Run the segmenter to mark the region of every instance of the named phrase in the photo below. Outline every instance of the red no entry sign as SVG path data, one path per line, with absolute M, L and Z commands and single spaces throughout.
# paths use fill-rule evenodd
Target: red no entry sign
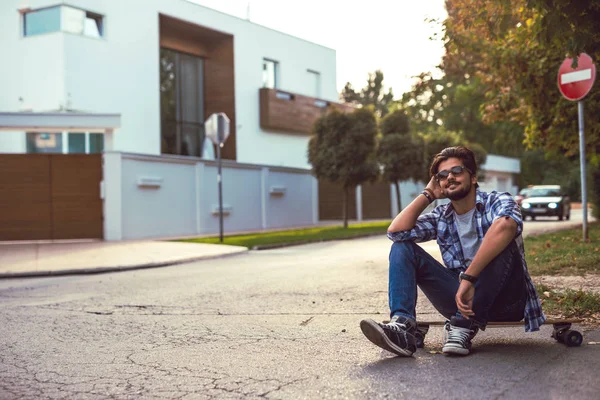
M 580 100 L 588 94 L 594 83 L 596 75 L 596 69 L 590 56 L 582 52 L 578 58 L 578 67 L 574 69 L 571 66 L 573 60 L 570 58 L 565 59 L 559 69 L 558 76 L 558 86 L 560 91 L 565 98 L 572 101 L 576 101 Z

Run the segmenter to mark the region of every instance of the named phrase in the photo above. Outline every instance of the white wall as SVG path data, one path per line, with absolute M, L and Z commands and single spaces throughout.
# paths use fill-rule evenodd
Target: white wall
M 131 29 L 131 15 L 117 12 L 107 14 L 106 39 L 97 39 L 69 34 L 65 34 L 65 89 L 73 109 L 104 113 L 122 113 L 122 126 L 116 131 L 114 144 L 116 149 L 141 153 L 160 154 L 160 114 L 158 66 L 159 49 L 158 44 L 158 30 L 153 30 L 151 26 L 159 24 L 157 15 L 141 6 L 135 13 L 136 17 L 135 26 L 140 29 Z
M 2 57 L 0 64 L 0 111 L 13 112 L 31 109 L 38 111 L 56 110 L 65 105 L 64 64 L 64 45 L 63 34 L 55 33 L 27 38 L 22 37 L 22 24 L 18 9 L 22 1 L 16 0 L 1 0 L 0 5 L 0 38 Z M 24 132 L 0 132 L 0 153 L 20 153 L 26 151 L 26 141 Z M 30 4 L 37 6 L 44 6 L 49 2 L 31 0 Z
M 515 179 L 515 175 L 520 173 L 520 160 L 516 158 L 495 155 L 489 154 L 486 159 L 486 162 L 479 167 L 485 172 L 485 178 L 483 181 L 479 182 L 480 190 L 485 191 L 491 191 L 508 192 L 514 195 L 518 190 Z
M 73 109 L 91 112 L 121 113 L 122 125 L 115 137 L 116 150 L 160 155 L 159 51 L 159 13 L 164 14 L 229 34 L 234 35 L 235 83 L 237 135 L 237 158 L 239 162 L 307 168 L 307 136 L 261 131 L 259 124 L 259 89 L 262 85 L 262 59 L 269 58 L 279 62 L 279 85 L 281 89 L 301 94 L 311 94 L 314 86 L 305 70 L 309 69 L 320 72 L 322 99 L 337 101 L 335 51 L 196 4 L 181 0 L 144 0 L 132 1 L 110 0 L 72 0 L 67 4 L 104 15 L 105 37 L 98 39 L 63 33 L 55 33 L 24 38 L 20 37 L 20 16 L 16 10 L 23 0 L 5 0 L 0 3 L 0 38 L 12 63 L 2 63 L 3 72 L 0 83 L 4 93 L 0 105 L 1 111 L 16 111 L 19 106 L 16 99 L 20 96 L 36 111 L 56 109 L 63 105 Z M 1 142 L 0 152 L 5 148 L 23 152 L 15 146 L 9 136 L 4 136 L 7 143 Z M 32 9 L 59 2 L 32 0 L 27 2 Z
M 187 157 L 171 156 L 154 156 L 115 152 L 104 152 L 104 175 L 103 188 L 105 227 L 105 240 L 177 237 L 219 233 L 217 167 L 216 162 Z M 306 170 L 224 162 L 222 170 L 223 204 L 228 213 L 224 217 L 224 231 L 226 235 L 237 232 L 277 228 L 288 228 L 316 224 L 318 216 L 317 187 L 315 178 Z M 157 181 L 158 185 L 151 187 L 140 185 L 140 179 L 151 179 Z M 286 188 L 285 193 L 275 196 L 269 193 L 274 186 Z
M 223 220 L 225 232 L 253 231 L 262 229 L 261 170 L 260 166 L 239 166 L 232 165 L 222 168 L 222 182 L 223 208 L 229 210 L 229 215 L 225 216 Z M 201 206 L 200 219 L 200 233 L 219 233 L 218 199 L 217 167 L 215 163 L 206 163 L 200 176 L 200 202 Z M 288 223 L 294 219 L 291 218 Z
M 492 154 L 488 154 L 486 158 L 486 162 L 480 166 L 481 169 L 489 171 L 498 171 L 510 173 L 520 173 L 520 159 L 516 158 L 501 156 Z
M 179 236 L 192 235 L 196 233 L 196 204 L 195 163 L 171 162 L 157 162 L 143 158 L 123 157 L 122 162 L 121 190 L 122 218 L 122 234 L 124 239 Z M 162 180 L 160 187 L 143 187 L 138 185 L 138 178 L 158 178 Z
M 279 170 L 276 168 L 271 168 L 266 173 L 265 185 L 267 215 L 266 222 L 266 226 L 274 228 L 282 228 L 286 226 L 290 217 L 294 219 L 296 225 L 300 226 L 304 225 L 307 226 L 313 224 L 316 219 L 315 214 L 318 205 L 313 205 L 313 199 L 318 197 L 317 188 L 311 188 L 316 179 L 308 173 L 295 173 L 291 171 Z M 271 192 L 275 188 L 282 188 L 286 191 L 283 195 Z

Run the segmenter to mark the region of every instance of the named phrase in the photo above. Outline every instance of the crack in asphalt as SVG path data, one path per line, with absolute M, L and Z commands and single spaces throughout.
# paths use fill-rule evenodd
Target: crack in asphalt
M 188 384 L 177 384 L 174 389 L 165 389 L 155 388 L 137 380 L 148 380 L 147 374 L 136 374 L 126 378 L 108 377 L 93 377 L 77 382 L 65 383 L 64 380 L 72 380 L 78 378 L 53 372 L 39 371 L 33 374 L 30 379 L 23 377 L 20 383 L 26 387 L 14 386 L 10 387 L 5 384 L 11 381 L 3 380 L 0 393 L 9 394 L 11 399 L 24 398 L 48 399 L 56 398 L 55 393 L 60 393 L 66 395 L 68 399 L 73 396 L 96 396 L 114 398 L 122 398 L 134 395 L 143 397 L 146 395 L 156 397 L 173 399 L 180 398 L 190 395 L 200 395 L 210 399 L 218 398 L 224 393 L 233 394 L 237 396 L 266 398 L 270 395 L 285 388 L 305 381 L 310 378 L 298 378 L 287 381 L 271 378 L 235 377 L 215 371 L 206 370 L 198 374 L 185 366 L 182 373 L 151 364 L 145 364 L 137 362 L 132 358 L 136 353 L 132 353 L 126 357 L 131 364 L 160 373 L 165 377 L 177 377 L 192 378 L 196 380 L 197 389 L 190 389 Z M 159 376 L 154 381 L 162 381 Z M 86 384 L 90 389 L 82 389 Z M 34 382 L 35 387 L 31 386 Z
M 33 307 L 41 309 L 57 311 L 65 311 L 77 313 L 84 313 L 98 315 L 129 315 L 152 316 L 224 316 L 228 317 L 243 316 L 313 316 L 318 315 L 322 316 L 331 315 L 379 315 L 383 312 L 373 310 L 349 312 L 316 312 L 312 311 L 302 312 L 252 312 L 242 313 L 244 312 L 231 313 L 219 311 L 207 312 L 186 312 L 184 307 L 181 312 L 165 312 L 161 311 L 157 312 L 115 312 L 118 310 L 95 310 L 77 309 L 65 307 L 51 306 L 24 306 L 27 307 Z M 142 310 L 145 308 L 140 308 L 132 307 L 137 310 Z
M 78 373 L 62 373 L 44 368 L 35 370 L 40 366 L 24 367 L 14 360 L 17 354 L 3 354 L 0 358 L 0 380 L 2 384 L 0 391 L 12 399 L 21 398 L 33 399 L 84 397 L 121 398 L 131 396 L 151 396 L 161 398 L 181 398 L 191 395 L 198 395 L 209 398 L 220 398 L 224 392 L 239 397 L 267 398 L 272 394 L 285 388 L 303 381 L 309 378 L 300 378 L 289 380 L 270 378 L 259 379 L 252 377 L 238 376 L 234 377 L 216 370 L 206 369 L 195 370 L 189 367 L 167 368 L 158 363 L 144 363 L 137 360 L 137 356 L 144 356 L 148 350 L 130 351 L 124 358 L 123 362 L 117 362 L 116 355 L 108 362 L 86 363 L 65 363 L 63 367 L 73 366 L 75 371 L 81 371 L 88 368 L 93 371 L 92 366 L 103 365 L 131 365 L 140 371 L 112 376 L 82 375 Z M 162 382 L 169 378 L 193 379 L 197 387 L 190 389 L 188 384 L 177 384 L 174 388 L 156 388 L 151 385 L 155 382 Z M 208 327 L 205 332 L 223 339 L 230 339 L 225 335 L 217 334 Z M 268 335 L 253 339 L 255 342 L 272 338 Z M 34 352 L 27 356 L 37 359 L 42 355 Z M 49 353 L 59 354 L 50 348 Z

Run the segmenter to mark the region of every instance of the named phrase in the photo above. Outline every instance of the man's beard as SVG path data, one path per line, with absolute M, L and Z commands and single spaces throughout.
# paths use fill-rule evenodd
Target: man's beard
M 465 184 L 463 188 L 457 191 L 455 191 L 451 193 L 446 193 L 448 198 L 451 200 L 455 201 L 460 200 L 466 197 L 469 193 L 471 189 L 471 185 L 469 181 L 468 183 L 468 187 L 465 182 Z M 456 183 L 456 181 L 452 181 L 447 184 L 449 185 L 453 183 Z

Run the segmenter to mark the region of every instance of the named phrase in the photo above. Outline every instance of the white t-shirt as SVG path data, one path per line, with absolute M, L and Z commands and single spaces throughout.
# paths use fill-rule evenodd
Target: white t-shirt
M 473 259 L 480 246 L 481 242 L 478 237 L 477 232 L 477 226 L 475 213 L 476 207 L 464 214 L 460 215 L 455 212 L 454 213 L 457 229 L 463 251 L 463 256 L 465 260 L 465 266 L 468 267 Z

